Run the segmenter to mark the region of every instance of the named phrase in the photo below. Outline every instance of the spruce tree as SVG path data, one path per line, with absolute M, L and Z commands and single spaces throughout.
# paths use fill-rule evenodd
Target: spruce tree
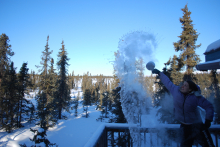
M 62 111 L 64 110 L 68 112 L 70 112 L 71 99 L 69 91 L 69 87 L 67 81 L 68 83 L 67 73 L 68 75 L 68 71 L 67 67 L 70 65 L 68 64 L 69 58 L 67 56 L 67 52 L 65 48 L 64 41 L 62 41 L 62 48 L 60 48 L 60 51 L 58 55 L 58 60 L 57 64 L 58 68 L 58 81 L 57 86 L 58 84 L 57 94 L 56 103 L 57 101 L 58 115 L 58 119 L 61 119 L 62 117 Z
M 198 82 L 196 84 L 200 86 L 201 92 L 201 93 L 205 98 L 209 98 L 211 94 L 213 91 L 213 89 L 211 87 L 213 80 L 211 74 L 210 76 L 211 72 L 210 74 L 205 72 L 201 72 L 203 73 L 197 73 L 196 76 L 197 80 L 198 78 Z
M 3 105 L 2 109 L 3 113 L 2 122 L 3 122 L 2 124 L 3 130 L 4 128 L 7 132 L 11 132 L 13 128 L 14 128 L 17 126 L 16 123 L 16 118 L 15 116 L 17 115 L 16 106 L 18 102 L 18 83 L 16 74 L 13 61 L 10 65 L 6 70 L 6 74 L 7 74 L 6 78 L 3 79 L 2 83 L 1 87 L 2 86 L 4 90 Z
M 80 96 L 79 91 L 78 94 L 76 98 L 74 100 L 74 106 L 75 112 L 75 116 L 78 116 L 78 108 Z
M 5 123 L 3 118 L 5 118 L 5 112 L 4 110 L 6 109 L 7 105 L 5 105 L 6 96 L 5 98 L 6 92 L 5 86 L 2 86 L 6 84 L 5 83 L 7 76 L 7 69 L 9 69 L 10 61 L 10 57 L 14 55 L 14 53 L 11 48 L 11 45 L 9 43 L 9 38 L 6 34 L 2 34 L 1 36 L 0 34 L 0 129 Z
M 114 108 L 111 112 L 115 115 L 114 122 L 117 123 L 126 123 L 127 121 L 123 113 L 121 104 L 120 99 L 121 99 L 120 96 L 120 92 L 121 88 L 120 87 L 116 87 L 116 88 L 112 90 L 112 96 L 114 100 L 113 106 Z
M 101 94 L 105 91 L 106 91 L 107 88 L 105 86 L 106 82 L 105 84 L 105 77 L 104 79 L 103 75 L 100 75 L 97 82 L 99 82 L 99 93 L 100 91 L 99 99 L 100 108 L 102 105 L 104 96 Z
M 51 58 L 51 62 L 49 63 L 51 63 L 50 68 L 48 72 L 49 73 L 48 76 L 48 82 L 50 86 L 49 89 L 50 87 L 50 95 L 54 97 L 52 98 L 51 98 L 49 102 L 51 103 L 55 103 L 55 96 L 57 93 L 57 86 L 58 88 L 57 83 L 57 75 L 54 68 L 54 62 L 53 58 Z M 55 105 L 54 107 L 56 107 Z
M 99 91 L 100 91 L 98 82 L 96 82 L 95 85 L 95 91 L 94 100 L 96 107 L 97 105 L 96 109 L 98 109 L 99 105 L 99 99 L 100 95 Z
M 102 106 L 106 108 L 103 109 L 103 111 L 105 114 L 105 118 L 109 117 L 107 116 L 108 112 L 108 108 L 110 99 L 110 93 L 107 91 L 106 91 L 102 93 L 103 97 L 103 101 Z
M 34 133 L 34 135 L 32 139 L 30 138 L 31 141 L 35 143 L 35 146 L 30 146 L 32 147 L 36 147 L 36 144 L 39 144 L 43 142 L 45 145 L 45 147 L 51 147 L 55 145 L 56 145 L 56 143 L 52 143 L 45 137 L 47 136 L 46 132 L 47 130 L 41 128 L 37 130 L 38 129 L 31 129 L 30 127 L 30 131 Z M 24 145 L 20 145 L 26 147 L 27 147 L 25 144 Z
M 55 106 L 54 103 L 54 92 L 56 89 L 54 86 L 54 81 L 51 80 L 51 72 L 49 72 L 51 60 L 51 57 L 52 51 L 49 51 L 50 48 L 49 47 L 48 40 L 49 42 L 49 35 L 47 38 L 47 42 L 45 48 L 45 49 L 42 53 L 41 63 L 40 61 L 41 66 L 36 66 L 41 69 L 39 69 L 40 73 L 39 92 L 37 96 L 36 95 L 37 105 L 37 115 L 39 119 L 39 122 L 36 124 L 40 125 L 40 127 L 46 130 L 49 128 L 47 127 L 51 127 L 56 124 L 57 120 L 54 115 Z
M 88 118 L 89 114 L 88 113 L 88 106 L 91 105 L 91 91 L 88 89 L 86 89 L 84 95 L 83 100 L 83 104 L 84 110 L 86 114 L 86 118 Z
M 89 76 L 89 72 L 86 72 L 88 73 L 83 75 L 82 84 L 82 89 L 83 93 L 84 93 L 86 89 L 90 89 L 91 91 L 92 87 L 92 79 L 90 75 Z
M 92 84 L 91 93 L 91 103 L 97 104 L 96 103 L 96 96 L 95 89 L 96 91 L 95 87 L 95 84 Z
M 184 75 L 180 72 L 181 70 L 181 66 L 182 68 L 183 64 L 175 54 L 169 64 L 171 64 L 169 70 L 168 70 L 170 73 L 170 78 L 172 82 L 176 85 L 178 85 L 182 82 L 183 76 Z
M 21 68 L 20 69 L 18 76 L 18 91 L 19 97 L 17 105 L 17 114 L 18 112 L 17 119 L 17 127 L 22 127 L 21 122 L 23 120 L 22 115 L 24 114 L 28 115 L 32 112 L 31 111 L 33 112 L 33 104 L 31 102 L 24 98 L 24 94 L 27 90 L 27 87 L 31 84 L 29 80 L 30 76 L 29 78 L 28 70 L 29 70 L 27 67 L 27 63 L 23 63 Z M 33 119 L 32 117 L 31 119 Z
M 195 26 L 192 23 L 191 16 L 190 18 L 191 13 L 188 9 L 187 5 L 184 5 L 186 6 L 182 9 L 181 9 L 183 12 L 183 16 L 184 17 L 180 18 L 180 23 L 182 24 L 182 28 L 183 30 L 180 36 L 177 36 L 181 39 L 173 44 L 176 52 L 180 51 L 181 53 L 179 59 L 181 59 L 183 63 L 183 64 L 186 68 L 186 70 L 184 76 L 184 80 L 191 80 L 195 79 L 195 76 L 193 74 L 194 68 L 200 61 L 199 54 L 198 56 L 195 52 L 195 50 L 201 46 L 201 44 L 197 45 L 196 44 L 197 39 L 199 34 L 197 32 L 193 27 Z
M 5 71 L 7 66 L 9 66 L 10 60 L 10 56 L 13 56 L 14 54 L 14 53 L 11 48 L 11 44 L 10 46 L 9 41 L 10 41 L 8 36 L 6 34 L 2 34 L 0 37 L 0 83 L 2 78 L 3 78 L 4 74 Z

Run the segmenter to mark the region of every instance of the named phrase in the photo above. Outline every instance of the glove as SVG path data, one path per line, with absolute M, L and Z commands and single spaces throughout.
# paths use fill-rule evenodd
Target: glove
M 202 130 L 204 130 L 208 129 L 211 125 L 211 121 L 207 119 L 206 119 L 204 124 L 203 125 Z
M 157 69 L 153 69 L 152 72 L 154 74 L 159 74 L 161 72 Z

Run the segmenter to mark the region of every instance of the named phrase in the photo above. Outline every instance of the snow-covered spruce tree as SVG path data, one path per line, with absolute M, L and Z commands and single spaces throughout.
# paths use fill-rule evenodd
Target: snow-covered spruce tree
M 57 64 L 58 68 L 58 79 L 57 83 L 58 89 L 57 87 L 56 103 L 58 110 L 58 119 L 63 119 L 61 118 L 66 116 L 62 116 L 62 111 L 64 110 L 70 113 L 71 103 L 71 99 L 69 91 L 68 80 L 67 76 L 68 72 L 67 66 L 68 68 L 69 64 L 68 65 L 69 58 L 67 56 L 67 52 L 65 48 L 64 41 L 62 41 L 62 47 L 60 48 L 60 52 L 58 54 L 58 60 Z
M 51 56 L 52 51 L 49 51 L 49 47 L 48 43 L 49 39 L 49 35 L 47 38 L 47 42 L 45 48 L 45 49 L 42 53 L 42 61 L 40 62 L 41 66 L 36 66 L 41 69 L 39 69 L 40 75 L 39 88 L 39 92 L 37 96 L 36 95 L 37 107 L 37 115 L 39 119 L 39 122 L 36 124 L 38 125 L 45 130 L 47 130 L 49 126 L 50 127 L 54 126 L 57 122 L 57 119 L 54 111 L 56 106 L 54 104 L 54 96 L 56 89 L 55 85 L 55 81 L 51 80 L 51 73 L 49 72 L 48 71 L 50 67 L 51 58 L 50 54 Z
M 180 18 L 180 23 L 182 24 L 182 28 L 183 30 L 180 36 L 177 36 L 181 39 L 173 44 L 176 52 L 180 51 L 181 53 L 179 59 L 181 59 L 183 63 L 184 67 L 186 67 L 186 70 L 184 74 L 184 80 L 196 80 L 194 73 L 193 75 L 194 68 L 200 61 L 199 54 L 198 56 L 195 52 L 195 50 L 201 46 L 201 44 L 197 45 L 196 44 L 197 39 L 199 34 L 197 32 L 193 27 L 194 26 L 192 23 L 191 16 L 190 18 L 191 13 L 188 9 L 187 5 L 184 5 L 186 6 L 182 9 L 181 9 L 183 12 L 183 16 L 184 17 Z
M 9 69 L 10 61 L 10 57 L 14 55 L 14 53 L 11 48 L 11 45 L 9 43 L 9 38 L 6 34 L 2 34 L 1 36 L 0 34 L 0 119 L 0 128 L 4 128 L 5 129 L 4 127 L 6 115 L 5 109 L 7 109 L 7 105 L 5 105 L 6 98 L 5 89 L 6 87 L 2 85 L 6 85 L 5 84 L 7 73 L 7 69 Z
M 30 131 L 34 133 L 33 139 L 29 139 L 35 143 L 35 146 L 32 147 L 36 147 L 36 144 L 44 143 L 45 145 L 45 147 L 50 147 L 56 145 L 56 143 L 52 143 L 45 137 L 47 136 L 46 131 L 48 131 L 42 128 L 38 129 L 39 130 L 33 129 L 30 128 Z M 25 147 L 26 147 L 26 145 L 22 145 Z

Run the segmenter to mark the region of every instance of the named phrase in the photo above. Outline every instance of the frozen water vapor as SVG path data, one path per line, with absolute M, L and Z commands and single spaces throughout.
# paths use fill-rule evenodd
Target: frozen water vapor
M 156 40 L 154 35 L 150 33 L 137 31 L 135 32 L 129 33 L 122 37 L 119 42 L 118 48 L 119 48 L 114 65 L 117 77 L 120 79 L 121 92 L 120 93 L 123 112 L 130 126 L 130 132 L 133 139 L 137 144 L 135 145 L 140 147 L 140 133 L 138 127 L 141 127 L 141 116 L 148 114 L 151 103 L 151 99 L 148 95 L 142 84 L 137 80 L 138 76 L 136 66 L 136 61 L 141 58 L 143 59 L 146 64 L 149 61 L 155 61 L 154 57 L 154 53 L 157 46 Z M 135 128 L 133 126 L 139 126 Z

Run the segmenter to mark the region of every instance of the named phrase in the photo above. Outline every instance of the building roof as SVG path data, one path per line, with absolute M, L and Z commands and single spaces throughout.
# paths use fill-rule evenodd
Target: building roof
M 201 71 L 205 71 L 210 70 L 220 69 L 220 59 L 218 59 L 216 60 L 210 61 L 198 64 L 197 66 L 196 64 L 196 69 Z
M 196 64 L 196 69 L 201 71 L 205 71 L 210 70 L 220 69 L 220 60 L 219 55 L 220 47 L 220 39 L 210 44 L 207 48 L 204 54 L 205 54 L 207 62 L 201 63 L 197 65 Z M 210 61 L 211 59 L 213 61 Z M 218 57 L 219 59 L 217 59 Z M 208 60 L 209 58 L 210 60 Z
M 220 50 L 220 39 L 210 44 L 207 48 L 204 54 L 207 55 L 209 53 L 215 52 L 216 50 Z

